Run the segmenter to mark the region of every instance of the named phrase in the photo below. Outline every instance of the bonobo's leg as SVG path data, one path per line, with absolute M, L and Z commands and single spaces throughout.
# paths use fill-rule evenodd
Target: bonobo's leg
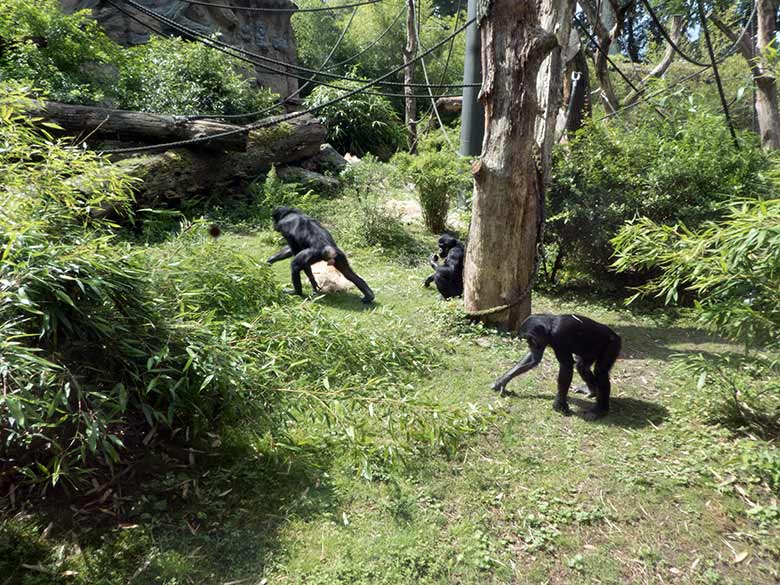
M 493 383 L 492 388 L 502 394 L 506 393 L 506 386 L 515 377 L 537 366 L 541 361 L 545 349 L 543 348 L 530 348 L 531 350 L 523 359 L 501 376 Z
M 307 276 L 314 292 L 319 292 L 320 288 L 314 276 L 310 265 L 305 265 L 303 269 Z
M 578 386 L 572 391 L 576 393 L 586 394 L 590 398 L 597 396 L 597 384 L 595 376 L 590 369 L 593 364 L 593 360 L 587 360 L 579 356 L 575 361 L 575 366 L 580 376 L 586 385 L 584 386 Z
M 424 287 L 428 288 L 433 281 L 436 275 L 435 273 L 433 274 L 432 274 L 426 278 L 423 284 Z
M 303 296 L 300 273 L 303 270 L 307 271 L 307 276 L 310 271 L 310 265 L 319 258 L 318 254 L 312 248 L 307 248 L 296 254 L 291 264 L 291 278 L 295 294 Z
M 571 354 L 556 351 L 556 357 L 559 363 L 559 369 L 557 383 L 557 394 L 553 406 L 554 410 L 567 415 L 571 413 L 568 403 L 568 391 L 573 377 L 574 361 Z
M 286 246 L 279 252 L 270 257 L 267 261 L 267 263 L 271 264 L 277 261 L 285 259 L 293 256 L 294 254 L 290 247 L 291 246 Z
M 343 253 L 339 253 L 335 259 L 335 267 L 362 292 L 364 296 L 362 300 L 366 304 L 370 303 L 375 299 L 374 294 L 366 282 L 355 273 L 350 266 L 346 257 Z
M 609 373 L 619 354 L 621 346 L 621 339 L 616 335 L 608 344 L 596 361 L 594 371 L 597 388 L 596 405 L 587 411 L 584 416 L 588 420 L 594 420 L 606 414 L 609 410 L 609 403 L 611 388 Z

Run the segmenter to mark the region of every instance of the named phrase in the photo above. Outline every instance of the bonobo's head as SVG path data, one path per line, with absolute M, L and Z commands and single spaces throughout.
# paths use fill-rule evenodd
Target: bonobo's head
M 272 214 L 273 223 L 275 228 L 279 221 L 280 221 L 286 216 L 293 213 L 300 213 L 297 209 L 284 206 L 282 206 L 275 209 Z
M 447 256 L 450 250 L 460 245 L 460 242 L 455 238 L 449 235 L 445 234 L 439 238 L 438 243 L 440 251 L 440 255 L 443 257 Z
M 518 331 L 518 336 L 527 340 L 528 345 L 531 350 L 543 350 L 549 343 L 549 329 L 545 324 L 539 321 L 536 315 L 531 315 L 521 325 Z
M 327 264 L 332 266 L 335 265 L 335 261 L 337 254 L 336 249 L 332 246 L 325 246 L 322 250 L 322 260 L 326 262 Z

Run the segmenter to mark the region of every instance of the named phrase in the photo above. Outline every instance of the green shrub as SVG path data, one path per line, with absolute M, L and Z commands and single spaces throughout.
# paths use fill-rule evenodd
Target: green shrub
M 621 125 L 593 123 L 581 130 L 573 142 L 555 151 L 551 187 L 548 194 L 545 239 L 550 264 L 545 271 L 553 284 L 564 269 L 573 277 L 584 277 L 605 285 L 616 279 L 607 273 L 613 250 L 610 241 L 625 222 L 639 215 L 661 223 L 682 222 L 692 228 L 719 216 L 721 203 L 754 193 L 763 184 L 759 172 L 766 167 L 766 160 L 751 135 L 742 134 L 743 148 L 738 151 L 732 148 L 729 135 L 721 116 L 690 108 L 692 112 L 686 110 L 666 121 L 653 117 L 640 118 L 629 133 Z
M 122 107 L 136 110 L 184 115 L 203 114 L 241 114 L 260 110 L 271 106 L 278 96 L 267 89 L 257 89 L 251 80 L 241 73 L 241 62 L 222 53 L 197 42 L 187 42 L 177 38 L 161 38 L 153 36 L 148 43 L 127 49 L 125 62 L 120 71 L 117 98 Z
M 728 337 L 742 344 L 749 350 L 765 347 L 775 352 L 779 349 L 776 332 L 780 326 L 780 309 L 776 300 L 780 297 L 780 199 L 740 201 L 730 205 L 720 221 L 704 223 L 696 232 L 679 225 L 659 225 L 646 218 L 640 218 L 627 224 L 614 239 L 617 257 L 615 266 L 619 271 L 655 268 L 659 273 L 640 287 L 637 295 L 653 295 L 669 303 L 677 302 L 682 289 L 696 294 L 695 313 L 700 323 L 711 331 Z M 694 375 L 699 382 L 699 390 L 707 386 L 714 398 L 704 400 L 704 408 L 712 418 L 736 420 L 751 429 L 759 428 L 771 435 L 780 431 L 777 422 L 780 411 L 777 362 L 759 354 L 737 358 L 727 356 L 718 358 L 694 357 L 684 362 L 683 368 Z
M 121 47 L 109 39 L 90 15 L 90 11 L 83 10 L 70 15 L 63 14 L 57 0 L 4 0 L 0 16 L 0 79 L 12 79 L 26 82 L 57 100 L 74 103 L 95 102 L 103 101 L 116 81 L 116 64 L 121 62 Z
M 466 159 L 461 158 L 454 154 L 446 151 L 429 150 L 415 156 L 399 155 L 394 159 L 399 167 L 401 173 L 406 175 L 416 185 L 426 227 L 433 233 L 440 233 L 445 230 L 447 215 L 451 202 L 459 192 L 468 188 L 471 183 L 471 177 Z
M 388 206 L 387 196 L 392 190 L 396 177 L 395 168 L 385 163 L 379 163 L 373 155 L 368 155 L 358 164 L 349 165 L 341 174 L 345 197 L 338 202 L 338 211 L 334 218 L 338 241 L 348 245 L 375 249 L 385 256 L 399 260 L 408 265 L 414 265 L 423 260 L 430 247 L 413 236 L 403 222 L 399 214 Z
M 398 116 L 389 101 L 381 96 L 360 93 L 336 103 L 322 108 L 316 114 L 327 129 L 327 139 L 339 152 L 362 156 L 370 152 L 385 161 L 395 152 L 405 144 L 404 130 Z M 347 90 L 341 90 L 319 85 L 306 100 L 306 107 L 316 107 L 344 94 L 348 90 L 360 86 L 356 83 L 344 82 L 340 84 Z
M 273 166 L 262 182 L 255 182 L 250 187 L 250 194 L 253 200 L 253 217 L 263 223 L 270 221 L 272 213 L 277 207 L 284 206 L 297 208 L 304 212 L 308 212 L 317 205 L 319 198 L 316 194 L 310 191 L 301 194 L 299 187 L 295 184 L 283 182 L 278 176 Z
M 0 78 L 25 81 L 54 100 L 72 103 L 100 103 L 126 109 L 186 115 L 197 114 L 237 114 L 261 110 L 273 104 L 276 97 L 269 90 L 256 88 L 253 81 L 240 72 L 247 70 L 240 61 L 201 44 L 177 39 L 152 37 L 147 44 L 125 49 L 108 38 L 86 9 L 67 16 L 63 13 L 57 0 L 5 0 L 0 15 L 0 37 L 3 41 L 0 51 Z

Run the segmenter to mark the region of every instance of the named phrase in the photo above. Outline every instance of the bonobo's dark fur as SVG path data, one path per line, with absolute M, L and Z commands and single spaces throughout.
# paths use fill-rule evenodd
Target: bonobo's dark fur
M 427 277 L 424 282 L 424 287 L 429 287 L 431 282 L 435 282 L 437 288 L 444 299 L 462 295 L 463 289 L 464 245 L 454 237 L 445 234 L 438 239 L 439 251 L 439 256 L 435 255 L 429 260 L 431 267 L 435 270 L 434 274 Z M 436 264 L 439 257 L 443 259 L 443 265 Z
M 374 299 L 374 295 L 367 283 L 351 269 L 346 256 L 338 247 L 330 234 L 319 222 L 296 209 L 287 207 L 279 207 L 272 214 L 274 229 L 282 234 L 289 245 L 268 259 L 268 264 L 294 256 L 291 268 L 291 277 L 295 293 L 303 296 L 300 274 L 301 270 L 305 272 L 315 293 L 319 288 L 310 267 L 316 262 L 325 261 L 337 269 L 363 293 L 363 303 L 371 303 Z
M 556 411 L 566 414 L 570 413 L 567 397 L 574 366 L 587 385 L 587 390 L 578 388 L 574 391 L 596 396 L 596 405 L 585 413 L 586 420 L 593 420 L 606 414 L 609 409 L 610 384 L 609 373 L 620 352 L 621 337 L 608 327 L 586 317 L 570 314 L 562 315 L 536 314 L 528 317 L 520 327 L 519 335 L 527 340 L 530 352 L 517 364 L 495 381 L 492 389 L 504 393 L 509 380 L 535 367 L 540 363 L 546 346 L 551 346 L 559 363 L 557 394 L 553 407 Z

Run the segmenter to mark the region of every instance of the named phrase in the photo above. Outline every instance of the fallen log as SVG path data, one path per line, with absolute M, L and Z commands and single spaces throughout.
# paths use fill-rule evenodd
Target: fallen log
M 452 97 L 441 97 L 436 100 L 436 106 L 441 113 L 452 114 L 457 114 L 461 112 L 462 108 L 462 97 L 458 96 Z
M 240 127 L 208 120 L 188 120 L 182 117 L 133 111 L 58 103 L 46 101 L 41 105 L 33 102 L 27 109 L 27 114 L 55 123 L 68 133 L 82 138 L 87 137 L 156 144 L 217 135 Z M 247 147 L 247 132 L 216 137 L 198 146 L 203 148 L 223 150 L 245 151 Z
M 139 204 L 154 206 L 162 203 L 175 206 L 182 200 L 197 195 L 226 195 L 245 192 L 246 183 L 265 173 L 275 164 L 283 164 L 306 159 L 319 153 L 320 146 L 325 140 L 326 130 L 317 119 L 309 115 L 305 115 L 264 129 L 249 131 L 246 152 L 210 152 L 180 148 L 157 154 L 149 154 L 120 159 L 115 163 L 140 180 L 136 187 L 136 198 Z

